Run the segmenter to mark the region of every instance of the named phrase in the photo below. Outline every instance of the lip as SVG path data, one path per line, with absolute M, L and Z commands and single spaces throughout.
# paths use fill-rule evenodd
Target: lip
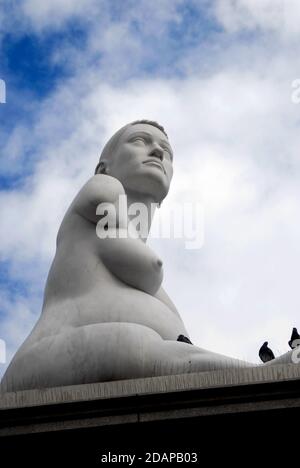
M 150 164 L 155 166 L 161 169 L 164 173 L 165 175 L 166 173 L 165 168 L 163 166 L 158 160 L 151 159 L 147 159 L 149 160 L 143 161 L 143 164 Z

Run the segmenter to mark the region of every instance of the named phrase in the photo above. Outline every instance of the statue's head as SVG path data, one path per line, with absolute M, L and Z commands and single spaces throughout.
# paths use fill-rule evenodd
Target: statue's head
M 155 122 L 147 120 L 139 120 L 126 125 L 116 132 L 107 143 L 103 150 L 98 164 L 95 171 L 96 174 L 102 173 L 115 177 L 121 182 L 126 192 L 131 192 L 150 196 L 156 202 L 160 202 L 165 198 L 168 193 L 173 173 L 173 153 L 166 133 L 163 127 Z

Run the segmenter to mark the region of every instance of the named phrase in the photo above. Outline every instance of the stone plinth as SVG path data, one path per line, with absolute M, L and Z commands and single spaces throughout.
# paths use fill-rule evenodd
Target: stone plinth
M 198 450 L 203 459 L 211 453 L 216 457 L 220 455 L 219 451 L 214 452 L 214 447 L 224 450 L 223 459 L 234 455 L 233 447 L 237 444 L 244 449 L 252 447 L 248 456 L 254 455 L 258 443 L 260 451 L 274 446 L 276 453 L 284 446 L 283 437 L 289 434 L 290 444 L 296 434 L 300 412 L 300 368 L 295 365 L 280 365 L 271 367 L 262 367 L 194 374 L 190 374 L 92 384 L 3 394 L 0 399 L 0 446 L 2 451 L 7 450 L 11 457 L 26 453 L 29 461 L 33 463 L 36 449 L 40 448 L 51 457 L 59 449 L 58 461 L 63 457 L 89 460 L 90 466 L 98 463 L 100 454 L 108 449 L 112 451 L 163 450 Z M 49 450 L 50 445 L 55 451 Z

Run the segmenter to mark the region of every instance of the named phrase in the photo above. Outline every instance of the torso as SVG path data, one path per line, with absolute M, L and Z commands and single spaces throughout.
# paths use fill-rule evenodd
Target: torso
M 123 283 L 106 268 L 98 254 L 100 240 L 96 237 L 95 227 L 77 215 L 70 213 L 66 217 L 60 229 L 60 239 L 57 250 L 47 281 L 42 315 L 30 337 L 30 342 L 38 340 L 45 336 L 59 333 L 64 329 L 108 322 L 127 322 L 140 324 L 151 328 L 161 335 L 162 339 L 176 340 L 179 334 L 187 333 L 180 317 L 173 304 L 169 301 L 161 287 L 154 296 Z

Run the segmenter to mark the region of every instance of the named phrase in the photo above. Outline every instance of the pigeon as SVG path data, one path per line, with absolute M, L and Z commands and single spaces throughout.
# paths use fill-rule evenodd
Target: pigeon
M 183 342 L 186 343 L 193 345 L 193 344 L 188 337 L 187 337 L 182 334 L 180 334 L 177 339 L 177 341 Z
M 296 347 L 300 345 L 300 337 L 299 333 L 298 333 L 296 328 L 294 326 L 292 333 L 290 341 L 288 343 L 291 349 L 295 349 Z
M 266 363 L 274 359 L 275 357 L 271 349 L 269 348 L 268 347 L 268 342 L 264 342 L 259 351 L 259 356 L 262 362 Z

